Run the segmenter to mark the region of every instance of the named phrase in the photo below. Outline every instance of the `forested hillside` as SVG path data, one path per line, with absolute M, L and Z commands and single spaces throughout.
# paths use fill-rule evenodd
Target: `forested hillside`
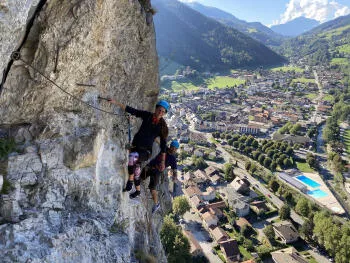
M 248 22 L 241 20 L 237 18 L 231 14 L 221 10 L 217 8 L 205 6 L 195 2 L 187 4 L 192 8 L 197 11 L 206 16 L 214 19 L 228 26 L 230 26 L 264 44 L 270 46 L 279 46 L 285 38 L 282 35 L 278 34 L 269 28 L 265 26 L 259 22 Z
M 204 16 L 186 5 L 174 0 L 156 0 L 152 2 L 158 13 L 154 16 L 156 31 L 157 49 L 160 56 L 182 65 L 190 66 L 195 69 L 202 71 L 221 71 L 231 69 L 237 67 L 255 67 L 273 65 L 279 64 L 285 62 L 284 58 L 262 44 L 234 29 Z
M 301 36 L 285 41 L 279 50 L 280 53 L 293 60 L 304 58 L 305 63 L 310 65 L 323 64 L 327 64 L 329 63 L 333 66 L 345 67 L 349 66 L 350 52 L 350 14 L 336 19 L 323 24 L 306 33 Z

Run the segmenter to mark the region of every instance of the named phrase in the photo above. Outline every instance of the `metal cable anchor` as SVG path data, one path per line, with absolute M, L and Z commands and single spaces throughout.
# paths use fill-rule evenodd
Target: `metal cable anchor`
M 14 60 L 18 60 L 22 57 L 21 56 L 20 52 L 16 51 L 11 54 L 11 59 Z

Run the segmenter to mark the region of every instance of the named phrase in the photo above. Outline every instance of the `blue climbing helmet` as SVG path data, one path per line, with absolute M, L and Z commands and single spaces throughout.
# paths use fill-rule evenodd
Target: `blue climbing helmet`
M 174 148 L 179 149 L 180 145 L 178 141 L 177 140 L 173 140 L 170 145 L 170 147 L 176 147 Z
M 156 107 L 160 106 L 164 108 L 166 111 L 167 113 L 170 107 L 170 104 L 166 101 L 164 100 L 160 100 L 156 105 Z

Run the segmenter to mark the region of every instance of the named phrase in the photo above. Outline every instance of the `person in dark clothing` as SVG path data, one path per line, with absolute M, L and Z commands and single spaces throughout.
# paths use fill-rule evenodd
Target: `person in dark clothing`
M 159 155 L 160 159 L 159 170 L 161 171 L 165 170 L 166 147 L 166 141 L 168 134 L 168 127 L 163 117 L 167 112 L 170 106 L 168 102 L 161 100 L 156 104 L 156 108 L 154 113 L 148 112 L 149 111 L 138 110 L 112 99 L 108 99 L 109 102 L 118 106 L 123 110 L 143 120 L 140 128 L 133 138 L 132 145 L 129 154 L 128 169 L 129 177 L 126 186 L 123 190 L 125 192 L 131 190 L 134 182 L 135 184 L 136 191 L 130 195 L 131 199 L 140 195 L 140 185 L 141 163 L 149 159 L 152 153 L 152 148 L 154 140 L 158 137 L 160 137 L 160 147 L 161 151 Z
M 150 178 L 149 188 L 154 202 L 154 206 L 152 208 L 152 213 L 154 213 L 160 208 L 160 204 L 158 201 L 158 196 L 156 188 L 159 182 L 159 180 L 163 172 L 159 168 L 162 158 L 161 154 L 160 154 L 153 159 L 152 159 L 148 165 L 142 170 L 141 177 L 142 179 L 146 179 L 149 175 Z M 166 155 L 165 164 L 165 168 L 169 167 L 171 168 L 172 178 L 175 181 L 177 178 L 177 159 L 175 155 L 176 151 L 180 146 L 177 140 L 173 140 L 170 144 L 170 148 L 167 148 Z

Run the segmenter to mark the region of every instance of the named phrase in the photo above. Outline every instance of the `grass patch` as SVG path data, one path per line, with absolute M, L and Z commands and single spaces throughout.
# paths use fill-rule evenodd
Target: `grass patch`
M 349 63 L 349 59 L 347 58 L 333 58 L 331 61 L 331 65 L 348 65 Z
M 243 255 L 244 259 L 244 260 L 248 260 L 252 258 L 252 255 L 245 249 L 247 248 L 245 248 L 241 245 L 239 245 L 239 250 L 242 255 Z
M 216 77 L 207 79 L 206 82 L 207 85 L 209 89 L 220 88 L 226 88 L 227 86 L 231 87 L 233 86 L 237 86 L 243 84 L 245 84 L 245 80 L 237 78 L 234 78 L 226 76 L 218 76 Z
M 326 94 L 323 98 L 323 100 L 331 102 L 334 102 L 334 96 L 330 94 Z
M 309 165 L 309 164 L 305 162 L 305 163 L 300 162 L 296 162 L 297 168 L 302 172 L 308 173 L 312 173 L 315 172 Z
M 249 114 L 248 118 L 251 122 L 252 121 L 255 119 L 254 116 L 250 115 Z
M 161 88 L 173 91 L 174 92 L 180 92 L 184 90 L 187 91 L 194 90 L 198 90 L 199 88 L 198 86 L 193 83 L 189 81 L 184 81 L 178 80 L 180 81 L 166 81 L 162 82 L 161 87 Z
M 255 28 L 248 28 L 248 33 L 256 33 L 257 31 L 257 29 Z
M 10 153 L 14 151 L 15 151 L 15 143 L 14 139 L 0 139 L 0 159 L 6 158 L 8 155 Z
M 350 44 L 347 44 L 339 46 L 336 48 L 339 52 L 344 53 L 350 54 Z
M 305 71 L 303 69 L 299 67 L 285 66 L 283 67 L 276 67 L 271 69 L 271 71 L 275 72 L 279 71 L 286 72 L 292 72 L 292 71 L 301 73 Z
M 312 93 L 308 93 L 310 94 L 307 94 L 303 97 L 309 98 L 307 99 L 313 100 L 317 98 L 318 94 Z
M 222 261 L 222 262 L 226 262 L 225 258 L 220 248 L 214 248 L 214 249 L 216 252 L 218 256 Z
M 0 189 L 0 194 L 9 194 L 10 191 L 12 187 L 10 183 L 6 178 L 7 177 L 3 177 L 3 182 L 2 189 Z
M 344 134 L 344 143 L 347 154 L 350 155 L 350 129 L 349 129 L 345 131 Z
M 295 78 L 297 79 L 293 79 L 292 82 L 293 83 L 315 83 L 315 79 L 299 78 Z

